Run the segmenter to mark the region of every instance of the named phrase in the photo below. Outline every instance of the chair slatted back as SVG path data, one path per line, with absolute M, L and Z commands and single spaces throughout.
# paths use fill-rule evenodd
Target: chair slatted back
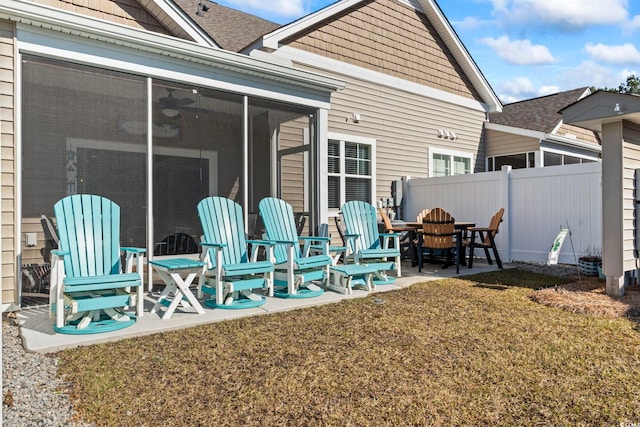
M 372 249 L 381 249 L 381 245 L 377 219 L 376 208 L 369 203 L 361 201 L 352 201 L 344 203 L 341 209 L 345 228 L 345 234 L 358 234 L 359 236 L 356 240 L 357 248 L 361 250 Z
M 385 229 L 387 232 L 391 232 L 392 228 L 392 224 L 390 219 L 386 212 L 384 208 L 378 208 L 378 211 L 382 219 Z
M 494 238 L 497 233 L 498 233 L 500 224 L 503 220 L 504 208 L 500 208 L 494 215 L 491 219 L 488 227 L 491 231 L 490 232 Z M 489 233 L 488 232 L 483 241 L 483 244 L 490 245 Z
M 456 244 L 454 240 L 455 230 L 455 219 L 443 209 L 439 208 L 434 208 L 423 219 L 423 247 L 434 249 L 446 249 L 455 248 Z
M 197 207 L 198 213 L 203 230 L 205 243 L 227 244 L 221 251 L 223 264 L 235 264 L 248 262 L 247 246 L 245 235 L 242 207 L 232 200 L 222 197 L 208 197 L 200 201 Z M 210 249 L 210 258 L 215 267 L 215 256 L 212 249 Z
M 258 207 L 260 214 L 264 223 L 267 239 L 272 240 L 280 240 L 296 242 L 294 246 L 296 258 L 301 258 L 300 246 L 297 243 L 299 240 L 293 210 L 290 204 L 279 198 L 268 197 L 261 200 Z M 287 260 L 287 245 L 281 244 L 274 246 L 274 255 L 276 264 L 282 263 Z
M 416 222 L 422 222 L 424 217 L 431 211 L 431 209 L 425 208 L 417 215 Z
M 63 257 L 66 277 L 83 277 L 108 275 L 121 273 L 120 255 L 120 207 L 110 200 L 96 195 L 78 194 L 63 198 L 54 205 L 54 212 L 58 228 L 59 246 L 62 251 L 68 251 L 69 255 Z

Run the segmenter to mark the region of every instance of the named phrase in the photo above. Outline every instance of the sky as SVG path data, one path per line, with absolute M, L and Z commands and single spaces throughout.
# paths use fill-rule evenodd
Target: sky
M 640 75 L 640 0 L 439 0 L 438 4 L 483 74 L 503 103 L 508 103 L 581 87 L 616 88 L 630 75 Z M 245 11 L 280 24 L 285 24 L 334 3 L 334 0 L 216 0 L 220 4 Z

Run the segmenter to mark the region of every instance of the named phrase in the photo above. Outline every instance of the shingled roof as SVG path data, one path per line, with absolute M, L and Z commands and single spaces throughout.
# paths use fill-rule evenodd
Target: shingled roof
M 280 25 L 247 13 L 223 6 L 217 3 L 206 0 L 201 0 L 210 9 L 206 12 L 201 12 L 201 16 L 197 15 L 199 0 L 173 0 L 186 14 L 214 39 L 217 44 L 223 49 L 236 52 L 247 46 L 263 35 L 277 29 Z
M 501 113 L 490 113 L 488 122 L 502 125 L 547 133 L 551 133 L 558 125 L 562 119 L 562 114 L 559 113 L 560 110 L 578 101 L 589 90 L 588 86 L 567 91 L 504 105 Z

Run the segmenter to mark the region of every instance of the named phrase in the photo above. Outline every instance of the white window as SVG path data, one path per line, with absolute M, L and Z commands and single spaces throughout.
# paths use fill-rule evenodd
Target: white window
M 430 149 L 429 168 L 429 175 L 432 177 L 459 175 L 472 173 L 472 154 L 457 152 L 441 149 Z
M 487 171 L 497 171 L 501 170 L 502 166 L 508 165 L 512 167 L 512 169 L 531 168 L 535 167 L 535 152 L 527 152 L 525 153 L 521 153 L 506 155 L 491 157 L 487 157 Z
M 373 201 L 374 178 L 375 140 L 366 138 L 335 134 L 330 133 L 328 141 L 328 209 L 338 209 L 347 201 L 359 200 L 369 202 Z

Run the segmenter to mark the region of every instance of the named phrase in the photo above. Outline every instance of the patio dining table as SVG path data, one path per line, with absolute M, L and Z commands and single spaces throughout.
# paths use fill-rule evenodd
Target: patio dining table
M 423 222 L 418 222 L 393 221 L 394 229 L 401 229 L 409 234 L 409 238 L 413 243 L 417 238 L 417 232 L 423 228 Z M 470 221 L 455 221 L 455 228 L 459 233 L 459 238 L 464 239 L 468 238 L 468 229 L 475 227 L 477 223 Z M 417 266 L 417 254 L 415 245 L 412 245 L 412 267 Z M 466 265 L 466 258 L 464 255 L 461 259 L 461 265 Z

